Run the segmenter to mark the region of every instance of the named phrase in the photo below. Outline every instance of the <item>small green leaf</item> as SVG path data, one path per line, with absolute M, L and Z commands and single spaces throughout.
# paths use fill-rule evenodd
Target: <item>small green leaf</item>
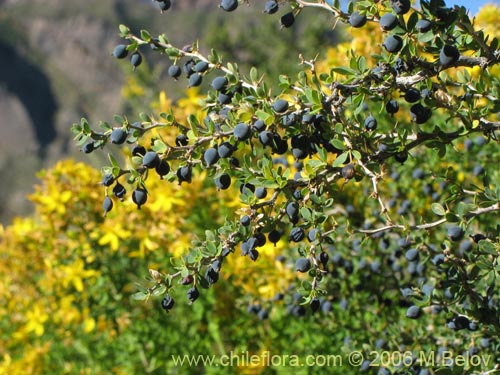
M 347 159 L 349 154 L 348 152 L 343 152 L 345 153 L 340 154 L 335 160 L 332 164 L 332 167 L 339 167 L 344 164 Z
M 258 80 L 258 72 L 256 68 L 254 67 L 253 66 L 250 70 L 250 78 L 252 82 L 257 82 Z
M 350 76 L 355 74 L 356 72 L 352 69 L 345 67 L 338 67 L 331 69 L 335 72 L 342 75 Z
M 442 205 L 438 203 L 432 203 L 431 208 L 434 213 L 439 216 L 444 216 L 446 215 L 446 211 Z
M 151 36 L 147 30 L 141 30 L 140 33 L 141 37 L 144 41 L 149 42 L 151 41 Z
M 120 167 L 117 161 L 113 155 L 109 153 L 108 154 L 108 159 L 109 159 L 111 164 L 113 168 L 117 168 L 120 169 Z
M 162 140 L 156 139 L 152 147 L 152 150 L 157 152 L 158 153 L 162 154 L 166 152 L 168 148 L 167 146 Z
M 161 285 L 155 288 L 151 294 L 154 297 L 159 296 L 165 293 L 167 290 L 166 286 L 163 284 L 161 284 Z
M 344 144 L 341 140 L 333 138 L 330 142 L 332 146 L 339 150 L 343 150 L 345 149 L 345 145 Z
M 119 26 L 119 30 L 122 37 L 127 36 L 130 32 L 130 30 L 126 25 L 120 24 Z
M 143 301 L 147 299 L 148 295 L 147 293 L 143 292 L 137 292 L 131 296 L 132 299 L 138 301 Z

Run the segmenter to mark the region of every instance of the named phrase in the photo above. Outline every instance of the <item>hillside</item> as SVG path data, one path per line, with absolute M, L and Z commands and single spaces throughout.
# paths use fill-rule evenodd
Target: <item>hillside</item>
M 297 38 L 298 28 L 288 32 L 278 33 L 277 18 L 266 18 L 266 23 L 255 22 L 255 18 L 262 17 L 261 3 L 256 2 L 253 6 L 242 6 L 229 17 L 217 7 L 218 2 L 209 0 L 185 0 L 173 2 L 172 10 L 162 16 L 151 1 L 126 0 L 71 2 L 60 0 L 0 0 L 0 133 L 0 189 L 3 193 L 0 199 L 0 221 L 5 223 L 15 215 L 29 212 L 31 207 L 25 198 L 36 181 L 35 172 L 65 156 L 82 157 L 73 144 L 69 130 L 72 123 L 86 116 L 91 122 L 110 118 L 124 109 L 121 93 L 125 77 L 132 70 L 127 62 L 118 62 L 111 57 L 111 52 L 119 40 L 117 25 L 124 23 L 136 30 L 146 28 L 154 33 L 165 32 L 176 45 L 183 45 L 201 39 L 200 45 L 227 49 L 226 55 L 233 56 L 250 64 L 262 64 L 268 69 L 283 69 L 279 62 L 288 60 L 291 47 L 302 48 Z M 310 23 L 315 41 L 324 28 L 318 23 Z M 267 43 L 274 39 L 288 41 L 278 50 Z M 312 42 L 304 39 L 304 48 L 311 48 Z M 248 47 L 255 52 L 248 54 L 241 53 Z M 213 16 L 207 17 L 207 12 L 213 12 Z M 293 52 L 296 59 L 299 52 Z M 274 64 L 268 64 L 269 58 Z

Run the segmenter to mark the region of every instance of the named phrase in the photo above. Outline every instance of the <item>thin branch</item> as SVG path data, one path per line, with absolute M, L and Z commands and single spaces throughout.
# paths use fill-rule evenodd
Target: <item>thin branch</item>
M 375 234 L 380 232 L 389 231 L 395 229 L 406 230 L 404 229 L 413 230 L 425 230 L 433 228 L 447 222 L 446 218 L 440 218 L 442 219 L 433 222 L 422 224 L 405 226 L 400 224 L 393 224 L 378 228 L 369 230 L 365 230 L 361 229 L 357 231 L 360 233 L 371 234 Z M 487 207 L 481 208 L 476 209 L 464 215 L 464 218 L 467 220 L 474 217 L 485 214 L 497 211 L 500 211 L 500 202 L 493 205 Z
M 386 213 L 387 209 L 380 196 L 378 192 L 377 183 L 378 185 L 379 176 L 372 172 L 361 160 L 357 160 L 357 164 L 361 166 L 367 176 L 371 179 L 373 188 L 373 192 L 372 194 L 379 202 L 381 209 L 381 213 Z

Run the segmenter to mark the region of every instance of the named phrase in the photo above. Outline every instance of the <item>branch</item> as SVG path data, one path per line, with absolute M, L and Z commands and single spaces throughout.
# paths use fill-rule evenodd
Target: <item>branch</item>
M 372 195 L 376 198 L 378 199 L 381 209 L 381 213 L 386 213 L 387 209 L 380 196 L 378 192 L 377 185 L 379 178 L 379 176 L 374 173 L 369 169 L 366 166 L 360 159 L 356 163 L 362 167 L 366 175 L 371 178 L 373 188 L 373 192 Z
M 399 224 L 393 224 L 378 228 L 370 230 L 365 230 L 361 229 L 357 231 L 360 233 L 369 234 L 375 234 L 380 232 L 389 231 L 395 229 L 406 230 L 404 229 L 413 230 L 425 230 L 433 228 L 447 222 L 446 218 L 440 218 L 442 219 L 433 222 L 415 225 L 411 225 L 407 226 Z M 479 208 L 468 213 L 464 215 L 464 218 L 468 220 L 469 219 L 481 215 L 497 211 L 500 211 L 500 202 L 495 204 L 487 207 Z

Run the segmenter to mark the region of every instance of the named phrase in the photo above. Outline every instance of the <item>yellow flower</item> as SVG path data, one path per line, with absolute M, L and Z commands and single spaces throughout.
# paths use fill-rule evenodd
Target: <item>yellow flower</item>
M 44 324 L 48 319 L 48 314 L 39 304 L 35 304 L 32 309 L 27 311 L 25 315 L 27 322 L 24 328 L 25 332 L 29 333 L 30 332 L 34 332 L 38 336 L 42 336 L 44 332 Z
M 67 266 L 61 266 L 62 278 L 63 276 L 62 282 L 63 286 L 68 287 L 71 283 L 78 292 L 82 292 L 84 288 L 83 285 L 83 280 L 94 277 L 98 276 L 100 272 L 93 270 L 86 270 L 85 265 L 82 259 L 77 259 L 75 262 Z

